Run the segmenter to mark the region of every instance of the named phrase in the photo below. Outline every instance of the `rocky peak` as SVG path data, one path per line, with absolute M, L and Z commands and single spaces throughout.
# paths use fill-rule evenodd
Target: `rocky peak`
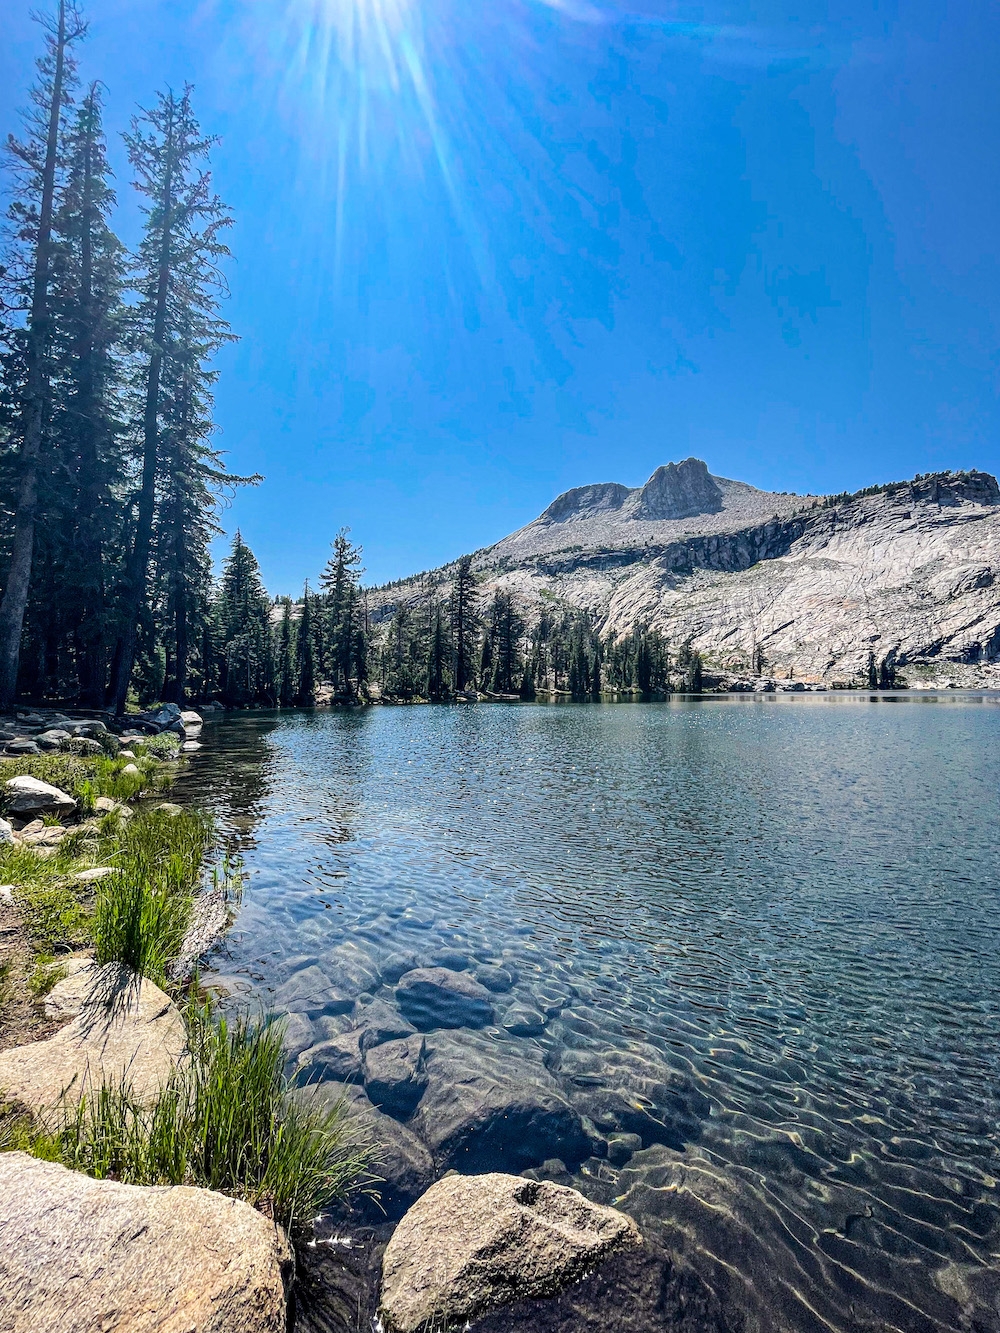
M 587 517 L 620 509 L 633 492 L 627 487 L 619 483 L 610 482 L 592 484 L 574 488 L 558 496 L 540 516 L 539 522 L 562 522 L 575 517 Z
M 631 518 L 650 520 L 672 520 L 720 512 L 723 507 L 723 494 L 702 460 L 691 457 L 677 464 L 670 463 L 657 469 L 642 488 Z

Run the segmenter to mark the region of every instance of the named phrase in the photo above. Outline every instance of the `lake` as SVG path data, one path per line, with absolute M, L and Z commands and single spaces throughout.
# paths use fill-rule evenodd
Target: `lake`
M 676 699 L 665 704 L 432 706 L 236 715 L 209 724 L 180 790 L 216 813 L 242 848 L 248 880 L 236 927 L 211 965 L 245 1001 L 292 1011 L 299 1047 L 335 1037 L 376 1001 L 391 1004 L 407 967 L 443 967 L 489 981 L 489 1020 L 455 1029 L 423 1022 L 432 1082 L 463 1068 L 531 1083 L 543 1106 L 510 1140 L 432 1142 L 439 1163 L 472 1170 L 533 1168 L 633 1213 L 670 1282 L 688 1271 L 705 1305 L 701 1328 L 982 1331 L 1000 1328 L 998 1137 L 1000 969 L 1000 700 L 986 696 L 827 696 Z M 661 1297 L 639 1296 L 604 1328 L 667 1326 Z M 543 1115 L 555 1093 L 571 1105 L 576 1137 Z M 446 1117 L 408 1107 L 397 1118 L 430 1135 Z

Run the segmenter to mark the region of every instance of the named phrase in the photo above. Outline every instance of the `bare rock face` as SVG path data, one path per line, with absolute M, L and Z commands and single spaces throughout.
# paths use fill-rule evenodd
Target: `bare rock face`
M 553 1295 L 618 1250 L 641 1243 L 641 1235 L 632 1219 L 613 1209 L 593 1204 L 572 1188 L 496 1173 L 480 1176 L 449 1176 L 435 1183 L 405 1215 L 390 1240 L 384 1255 L 381 1318 L 390 1333 L 413 1333 L 426 1328 L 446 1328 L 475 1318 L 490 1308 L 521 1299 Z
M 78 1015 L 50 1039 L 0 1052 L 0 1090 L 46 1121 L 58 1120 L 62 1107 L 76 1105 L 84 1091 L 106 1082 L 118 1086 L 125 1080 L 141 1100 L 154 1098 L 183 1056 L 187 1035 L 180 1011 L 156 985 L 123 969 L 88 967 L 78 970 L 54 988 L 48 1004 Z
M 657 469 L 642 489 L 632 515 L 635 519 L 672 520 L 720 512 L 723 507 L 723 495 L 704 462 L 693 457 L 676 464 L 670 463 Z
M 26 819 L 48 814 L 52 814 L 63 817 L 72 813 L 78 808 L 76 800 L 60 789 L 32 777 L 20 776 L 8 780 L 5 784 L 7 811 L 19 818 Z
M 285 1328 L 284 1274 L 290 1268 L 288 1247 L 279 1229 L 248 1205 L 205 1189 L 189 1187 L 141 1187 L 94 1179 L 18 1152 L 0 1154 L 0 1330 L 4 1333 L 200 1333 L 282 1333 Z

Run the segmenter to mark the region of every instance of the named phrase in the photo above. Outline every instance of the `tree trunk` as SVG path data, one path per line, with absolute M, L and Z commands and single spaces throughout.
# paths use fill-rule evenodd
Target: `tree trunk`
M 38 476 L 48 388 L 45 360 L 48 332 L 52 218 L 67 40 L 65 0 L 59 0 L 56 46 L 32 286 L 32 297 L 26 344 L 27 380 L 23 417 L 23 438 L 20 461 L 21 473 L 12 545 L 5 590 L 0 606 L 0 709 L 10 708 L 16 693 L 22 629 L 30 586 L 38 497 Z

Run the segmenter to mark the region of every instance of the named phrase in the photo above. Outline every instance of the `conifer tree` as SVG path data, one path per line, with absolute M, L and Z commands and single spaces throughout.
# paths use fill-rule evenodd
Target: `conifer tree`
M 478 629 L 476 584 L 472 569 L 472 557 L 467 555 L 460 558 L 451 590 L 450 607 L 454 662 L 453 668 L 454 688 L 459 691 L 465 690 L 474 681 L 476 661 L 475 643 Z
M 28 116 L 24 141 L 9 139 L 9 149 L 19 169 L 20 185 L 12 210 L 23 265 L 20 285 L 26 309 L 26 323 L 20 344 L 22 381 L 16 435 L 16 496 L 11 544 L 0 611 L 0 710 L 11 706 L 17 687 L 22 629 L 29 596 L 39 498 L 39 477 L 47 431 L 50 382 L 51 322 L 50 291 L 53 256 L 53 218 L 62 166 L 64 119 L 75 72 L 71 47 L 86 33 L 86 25 L 72 0 L 59 0 L 55 22 L 46 21 L 46 51 L 38 62 L 39 77 L 32 94 L 33 109 Z
M 270 602 L 262 582 L 256 558 L 237 530 L 220 582 L 217 603 L 217 621 L 220 635 L 222 670 L 221 691 L 224 702 L 238 707 L 274 703 L 274 669 L 272 641 L 270 631 Z
M 118 567 L 123 517 L 117 490 L 122 468 L 120 396 L 123 374 L 120 344 L 124 310 L 125 252 L 108 224 L 115 202 L 106 155 L 99 85 L 91 84 L 67 139 L 66 181 L 55 217 L 54 322 L 60 365 L 54 384 L 54 455 L 60 476 L 47 528 L 53 568 L 46 582 L 49 602 L 56 598 L 67 610 L 67 629 L 74 643 L 79 698 L 84 705 L 101 706 L 107 681 L 108 589 Z
M 116 711 L 123 709 L 134 662 L 138 619 L 147 599 L 164 417 L 168 404 L 177 407 L 177 386 L 186 376 L 189 382 L 188 411 L 200 392 L 205 393 L 212 378 L 204 363 L 231 336 L 217 312 L 222 283 L 216 265 L 228 252 L 221 235 L 231 221 L 228 211 L 212 190 L 210 174 L 202 166 L 214 141 L 203 135 L 192 111 L 190 85 L 178 96 L 172 90 L 159 94 L 155 105 L 134 118 L 126 142 L 139 193 L 144 196 L 145 227 L 137 258 L 137 286 L 140 297 L 134 320 L 134 336 L 140 367 L 137 389 L 142 405 L 140 485 L 135 499 L 134 533 L 123 573 L 119 597 L 119 632 L 113 671 L 112 698 Z
M 304 588 L 302 612 L 298 624 L 296 639 L 296 689 L 294 701 L 297 705 L 308 706 L 315 702 L 315 679 L 314 648 L 312 626 L 312 599 L 307 581 Z
M 362 549 L 349 541 L 349 528 L 340 528 L 333 542 L 333 552 L 320 578 L 320 584 L 326 594 L 327 602 L 328 645 L 330 674 L 335 690 L 349 698 L 353 696 L 358 663 L 357 642 L 358 585 L 362 571 L 360 563 Z
M 283 601 L 283 609 L 278 639 L 276 672 L 278 704 L 282 707 L 289 707 L 296 697 L 296 676 L 290 599 L 286 597 Z

